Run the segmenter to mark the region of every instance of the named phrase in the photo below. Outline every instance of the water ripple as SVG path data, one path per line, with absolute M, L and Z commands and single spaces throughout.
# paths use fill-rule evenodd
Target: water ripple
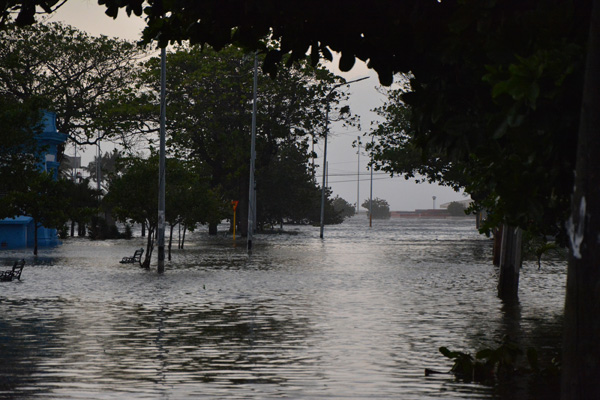
M 492 388 L 454 382 L 449 376 L 423 377 L 423 368 L 447 370 L 450 364 L 436 351 L 441 345 L 468 351 L 493 343 L 508 332 L 518 332 L 524 340 L 550 347 L 560 332 L 566 266 L 556 260 L 538 271 L 537 265 L 525 263 L 522 274 L 520 307 L 508 310 L 496 297 L 497 273 L 491 265 L 491 242 L 477 234 L 470 220 L 386 221 L 370 230 L 363 221 L 356 218 L 340 226 L 326 228 L 326 240 L 319 240 L 317 228 L 291 227 L 295 234 L 256 235 L 254 253 L 248 256 L 242 240 L 235 245 L 230 237 L 208 238 L 203 231 L 190 234 L 187 249 L 175 251 L 163 277 L 133 265 L 120 265 L 117 260 L 143 245 L 143 240 L 94 242 L 76 238 L 34 260 L 27 252 L 12 251 L 0 254 L 3 265 L 18 257 L 27 257 L 22 281 L 0 285 L 0 398 L 135 399 L 226 398 L 231 399 L 302 398 L 387 399 L 496 398 Z

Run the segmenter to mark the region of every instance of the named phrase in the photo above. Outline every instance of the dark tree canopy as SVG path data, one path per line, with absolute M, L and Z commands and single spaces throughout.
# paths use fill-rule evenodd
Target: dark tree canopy
M 0 96 L 12 98 L 22 103 L 31 102 L 34 98 L 44 99 L 45 107 L 57 113 L 57 129 L 79 144 L 90 144 L 101 138 L 123 139 L 130 135 L 148 130 L 144 119 L 138 119 L 131 111 L 134 72 L 137 63 L 144 53 L 133 43 L 103 36 L 95 37 L 70 26 L 58 23 L 51 23 L 24 27 L 9 26 L 0 32 Z

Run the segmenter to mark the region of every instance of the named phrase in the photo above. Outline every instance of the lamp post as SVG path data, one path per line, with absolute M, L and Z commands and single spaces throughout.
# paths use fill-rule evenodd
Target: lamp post
M 349 85 L 353 83 L 367 79 L 369 77 L 364 77 L 358 79 L 347 82 L 334 85 L 330 90 L 325 97 L 326 103 L 326 119 L 324 141 L 323 173 L 322 184 L 321 206 L 320 221 L 320 238 L 322 239 L 324 236 L 324 216 L 325 194 L 326 181 L 327 149 L 327 142 L 329 127 L 329 112 L 330 108 L 329 101 L 329 96 L 339 87 L 345 85 Z
M 164 273 L 165 255 L 165 196 L 166 184 L 165 180 L 166 174 L 165 149 L 165 136 L 166 114 L 166 48 L 161 48 L 161 87 L 160 110 L 160 133 L 159 156 L 159 186 L 158 209 L 158 228 L 157 232 L 158 252 L 158 274 Z
M 256 152 L 255 148 L 256 128 L 257 98 L 258 63 L 258 58 L 255 52 L 254 64 L 253 87 L 253 103 L 252 114 L 251 137 L 251 150 L 250 165 L 249 188 L 248 226 L 247 229 L 247 250 L 251 253 L 253 245 L 253 232 L 255 228 L 256 218 L 256 204 L 255 181 L 255 164 Z
M 358 216 L 360 208 L 359 209 L 360 198 L 359 193 L 360 183 L 360 147 L 361 145 L 360 136 L 357 136 L 357 194 L 356 211 L 356 215 Z
M 374 136 L 372 136 L 371 147 L 371 155 L 370 176 L 370 185 L 369 216 L 369 227 L 372 227 L 372 211 L 373 189 L 373 150 Z

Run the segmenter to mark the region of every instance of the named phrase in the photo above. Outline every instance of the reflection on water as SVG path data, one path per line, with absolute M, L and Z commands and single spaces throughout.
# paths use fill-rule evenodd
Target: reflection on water
M 27 252 L 0 252 L 0 263 L 7 265 L 18 256 L 27 258 L 22 281 L 0 284 L 0 398 L 120 399 L 237 398 L 348 398 L 365 399 L 496 398 L 491 388 L 454 382 L 449 376 L 424 377 L 423 368 L 449 370 L 449 362 L 436 350 L 441 346 L 468 351 L 495 344 L 506 334 L 517 335 L 525 346 L 535 344 L 550 352 L 559 340 L 566 265 L 556 261 L 538 270 L 534 263 L 524 265 L 521 277 L 519 308 L 508 311 L 496 297 L 497 274 L 491 263 L 491 242 L 477 234 L 472 220 L 406 220 L 376 221 L 370 230 L 365 217 L 357 217 L 339 226 L 325 228 L 325 241 L 318 238 L 318 227 L 287 227 L 298 234 L 256 235 L 253 254 L 248 256 L 242 239 L 235 246 L 230 236 L 208 237 L 205 232 L 192 233 L 185 250 L 176 250 L 164 276 L 117 261 L 142 245 L 143 240 L 94 242 L 76 238 L 34 260 Z

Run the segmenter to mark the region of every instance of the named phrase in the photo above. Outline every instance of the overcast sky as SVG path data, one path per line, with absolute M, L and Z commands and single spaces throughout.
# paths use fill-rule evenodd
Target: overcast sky
M 371 110 L 383 104 L 386 98 L 377 91 L 378 81 L 376 73 L 368 68 L 361 62 L 357 62 L 354 68 L 349 73 L 340 73 L 332 66 L 333 70 L 348 80 L 369 76 L 369 79 L 350 85 L 350 106 L 353 113 L 360 115 L 362 131 L 352 128 L 347 130 L 334 124 L 331 127 L 328 147 L 329 183 L 335 195 L 339 195 L 352 204 L 356 203 L 358 194 L 361 203 L 370 196 L 370 173 L 367 166 L 369 160 L 363 149 L 360 156 L 352 145 L 356 139 L 369 131 L 371 123 L 378 117 Z M 104 15 L 104 7 L 98 6 L 97 0 L 70 0 L 46 21 L 62 21 L 94 35 L 106 35 L 131 40 L 139 40 L 144 24 L 143 18 L 133 16 L 129 19 L 121 9 L 118 19 L 114 20 Z M 394 178 L 375 172 L 373 182 L 373 196 L 387 200 L 392 210 L 413 210 L 433 207 L 433 196 L 436 196 L 435 204 L 436 208 L 441 204 L 465 199 L 462 193 L 458 193 L 449 188 L 428 184 L 417 184 L 413 181 L 408 181 L 401 177 Z M 317 163 L 321 164 L 322 156 L 322 143 L 316 150 L 320 158 Z M 370 137 L 364 137 L 363 142 L 369 141 Z M 356 181 L 360 170 L 360 182 Z M 87 154 L 96 154 L 92 150 Z

